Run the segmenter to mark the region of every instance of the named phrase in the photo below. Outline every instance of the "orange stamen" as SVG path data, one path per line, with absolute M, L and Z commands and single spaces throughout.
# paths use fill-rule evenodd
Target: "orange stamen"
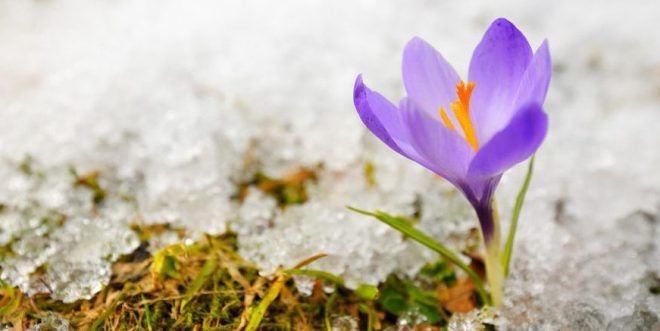
M 453 124 L 442 106 L 439 108 L 439 112 L 442 120 L 446 127 L 453 131 L 455 131 L 456 130 Z
M 466 140 L 476 153 L 478 149 L 478 143 L 475 129 L 470 118 L 469 105 L 471 94 L 475 86 L 474 81 L 466 84 L 462 81 L 456 85 L 456 92 L 458 100 L 449 104 L 464 134 Z M 442 107 L 440 107 L 440 114 L 443 122 L 451 131 L 456 129 Z

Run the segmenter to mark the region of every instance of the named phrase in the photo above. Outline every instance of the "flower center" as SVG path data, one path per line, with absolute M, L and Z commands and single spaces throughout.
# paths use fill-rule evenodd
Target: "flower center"
M 472 92 L 475 86 L 475 82 L 470 82 L 467 84 L 461 80 L 456 86 L 456 92 L 458 99 L 450 104 L 450 106 L 463 132 L 465 139 L 475 152 L 478 150 L 478 143 L 475 130 L 470 118 L 469 109 L 469 103 Z M 456 131 L 455 127 L 442 106 L 440 106 L 439 111 L 442 120 L 446 127 L 452 130 Z

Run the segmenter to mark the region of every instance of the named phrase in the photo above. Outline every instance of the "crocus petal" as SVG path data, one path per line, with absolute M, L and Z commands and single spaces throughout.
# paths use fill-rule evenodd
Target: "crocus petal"
M 384 97 L 378 93 L 371 90 L 363 83 L 362 76 L 358 74 L 354 87 L 354 104 L 362 121 L 370 131 L 391 148 L 399 153 L 403 153 L 401 149 L 396 142 L 393 135 L 401 133 L 402 129 L 397 108 Z
M 504 127 L 511 119 L 515 110 L 514 103 L 522 77 L 529 64 L 532 57 L 532 51 L 528 42 L 522 33 L 508 20 L 501 18 L 493 22 L 474 51 L 469 68 L 469 81 L 476 83 L 470 103 L 470 109 L 473 122 L 477 130 L 477 136 L 480 144 L 485 144 L 493 135 Z
M 411 98 L 404 98 L 399 105 L 404 125 L 408 130 L 411 145 L 417 152 L 420 158 L 415 161 L 458 186 L 466 175 L 469 162 L 475 154 L 467 142 L 455 132 L 444 126 L 440 121 L 439 115 L 432 117 L 425 111 Z
M 449 109 L 449 103 L 456 99 L 455 85 L 460 81 L 459 76 L 451 65 L 443 58 L 441 54 L 425 41 L 419 37 L 415 37 L 406 44 L 403 55 L 402 68 L 403 81 L 408 97 L 412 98 L 422 109 L 433 115 L 438 114 L 438 110 L 440 106 Z
M 404 156 L 417 162 L 426 162 L 409 143 L 408 131 L 403 125 L 400 111 L 390 102 L 384 97 L 378 93 L 370 89 L 363 83 L 362 76 L 358 75 L 356 79 L 354 90 L 354 103 L 360 117 L 367 128 L 382 141 L 395 151 Z
M 551 77 L 551 60 L 547 40 L 544 41 L 535 53 L 530 65 L 528 67 L 521 80 L 517 98 L 515 103 L 518 107 L 531 102 L 539 104 L 543 104 L 548 90 Z
M 523 161 L 532 155 L 541 144 L 546 134 L 548 120 L 540 105 L 534 103 L 530 103 L 522 107 L 516 114 L 509 124 L 502 130 L 494 135 L 492 139 L 479 150 L 469 166 L 468 177 L 477 178 L 493 177 L 502 173 L 516 164 Z

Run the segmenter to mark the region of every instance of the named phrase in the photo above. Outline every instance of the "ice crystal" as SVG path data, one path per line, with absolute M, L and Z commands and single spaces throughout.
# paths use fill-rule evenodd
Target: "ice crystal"
M 0 232 L 2 236 L 2 245 L 7 247 L 10 252 L 0 260 L 1 278 L 16 285 L 29 294 L 38 293 L 50 293 L 53 298 L 69 302 L 82 298 L 90 298 L 110 279 L 110 263 L 122 254 L 131 253 L 138 245 L 137 236 L 127 227 L 134 214 L 134 209 L 130 203 L 115 195 L 105 195 L 102 205 L 95 205 L 94 194 L 89 188 L 75 186 L 77 179 L 68 167 L 40 168 L 34 162 L 13 171 L 6 170 L 11 176 L 6 195 L 2 197 L 3 209 L 0 213 Z M 108 189 L 120 189 L 105 181 L 100 185 L 107 185 Z

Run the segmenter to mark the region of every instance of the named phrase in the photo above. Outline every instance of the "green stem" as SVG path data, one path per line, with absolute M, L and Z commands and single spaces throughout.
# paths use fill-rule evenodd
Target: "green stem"
M 508 235 L 501 258 L 501 263 L 504 276 L 509 276 L 509 269 L 515 235 L 520 214 L 526 193 L 530 184 L 534 165 L 535 155 L 533 155 L 530 160 L 526 176 L 522 186 L 517 196 L 512 216 Z
M 488 281 L 491 298 L 491 302 L 493 306 L 497 307 L 501 305 L 503 296 L 503 289 L 504 275 L 497 250 L 493 249 L 487 249 L 485 259 L 486 268 L 487 272 L 487 281 Z
M 361 214 L 374 217 L 406 235 L 412 239 L 429 248 L 435 251 L 449 261 L 464 271 L 474 284 L 478 293 L 484 304 L 491 305 L 491 300 L 480 277 L 455 254 L 444 246 L 413 227 L 408 221 L 400 217 L 394 217 L 382 212 L 378 211 L 374 213 L 347 206 L 347 208 Z
M 486 267 L 487 279 L 491 297 L 492 305 L 497 307 L 501 304 L 503 295 L 503 288 L 504 274 L 500 260 L 500 225 L 496 201 L 493 197 L 491 211 L 492 215 L 493 231 L 490 239 L 487 243 L 485 238 L 482 238 L 486 252 L 484 259 Z

